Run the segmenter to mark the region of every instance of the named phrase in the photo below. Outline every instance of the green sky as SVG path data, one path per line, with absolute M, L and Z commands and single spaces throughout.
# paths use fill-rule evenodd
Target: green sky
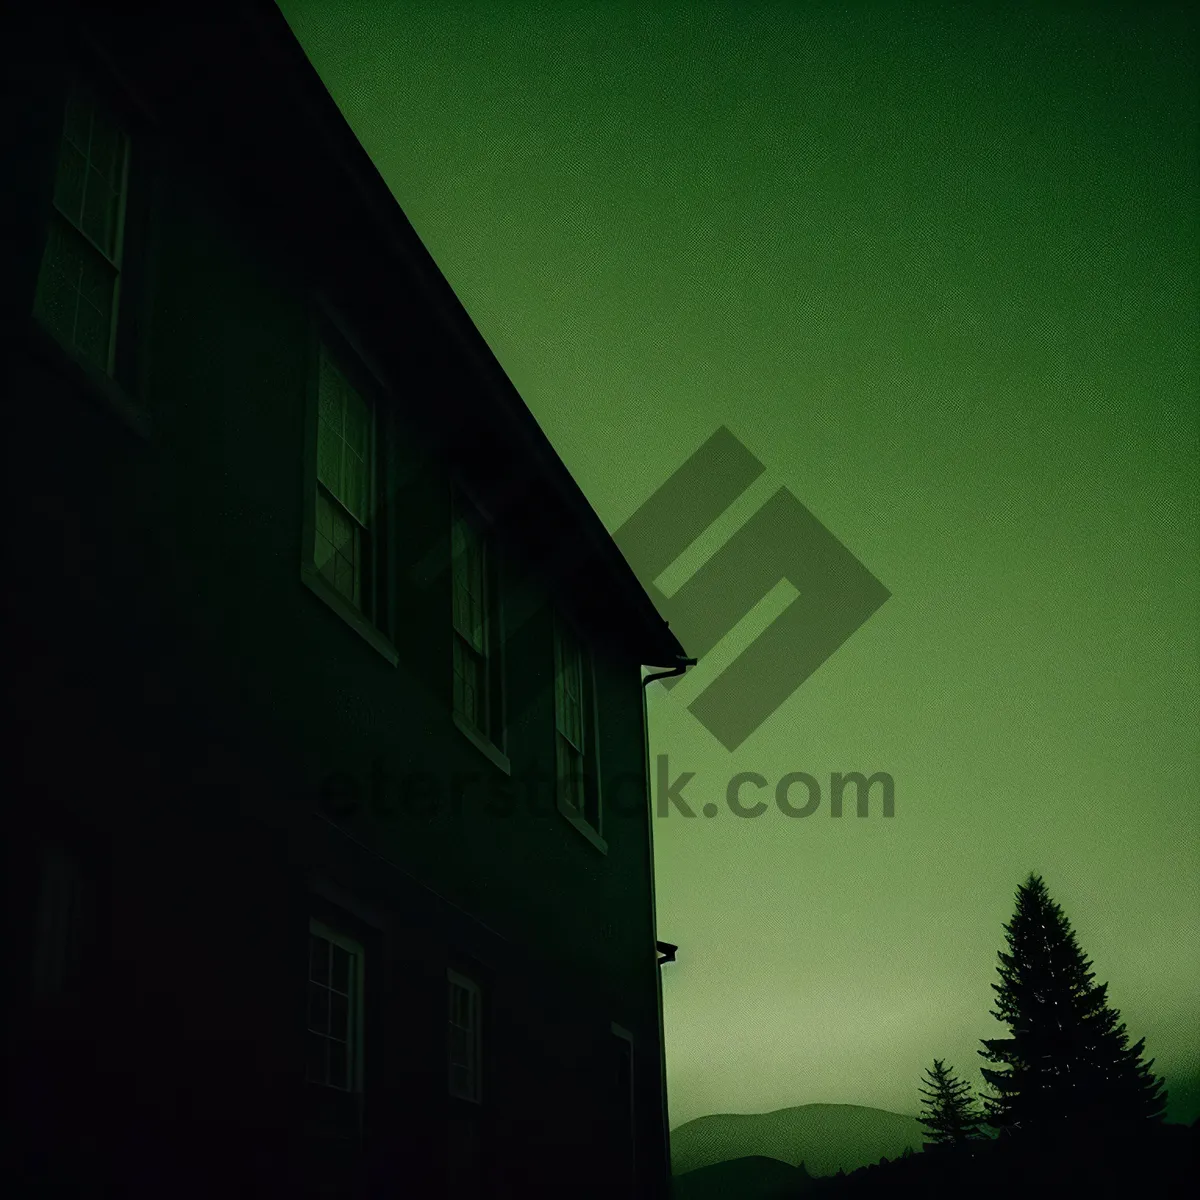
M 894 594 L 738 751 L 729 754 L 684 707 L 788 599 L 773 595 L 671 694 L 650 688 L 651 752 L 694 774 L 687 800 L 721 805 L 718 817 L 655 821 L 660 935 L 682 947 L 664 974 L 671 1125 L 708 1113 L 838 1101 L 915 1112 L 919 1072 L 937 1055 L 978 1083 L 978 1038 L 1004 1034 L 988 1013 L 1003 925 L 1026 872 L 1041 871 L 1127 1023 L 1174 1085 L 1177 1120 L 1200 1113 L 1200 644 L 1197 25 L 1178 5 L 640 3 L 284 0 L 280 7 L 394 195 L 608 528 L 613 531 L 722 423 L 767 466 L 765 476 L 689 558 L 702 561 L 775 488 L 786 485 Z M 896 815 L 736 818 L 723 803 L 730 775 L 890 771 L 896 782 Z

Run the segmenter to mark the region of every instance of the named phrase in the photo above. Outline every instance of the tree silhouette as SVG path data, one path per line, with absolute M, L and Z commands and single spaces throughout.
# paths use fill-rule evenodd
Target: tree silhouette
M 933 1145 L 956 1144 L 979 1136 L 979 1125 L 981 1115 L 975 1106 L 969 1085 L 956 1077 L 952 1069 L 946 1067 L 942 1060 L 935 1059 L 932 1068 L 926 1068 L 924 1081 L 931 1086 L 918 1089 L 925 1098 L 922 1102 L 922 1115 L 917 1118 L 929 1133 L 929 1140 Z
M 981 1057 L 1008 1070 L 981 1069 L 993 1095 L 985 1096 L 986 1122 L 994 1128 L 1046 1133 L 1071 1123 L 1075 1128 L 1161 1119 L 1165 1106 L 1162 1082 L 1149 1072 L 1153 1062 L 1141 1062 L 1144 1038 L 1131 1047 L 1118 1011 L 1107 1005 L 1107 984 L 1094 985 L 1091 970 L 1060 907 L 1051 900 L 1041 878 L 1032 874 L 1017 891 L 1015 916 L 1004 927 L 1009 952 L 999 952 L 998 1007 L 991 1014 L 1009 1026 L 1011 1038 L 984 1040 Z

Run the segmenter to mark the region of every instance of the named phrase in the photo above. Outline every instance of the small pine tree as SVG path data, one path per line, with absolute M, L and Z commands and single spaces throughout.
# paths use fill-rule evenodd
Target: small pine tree
M 1064 1121 L 1078 1126 L 1161 1120 L 1165 1105 L 1162 1082 L 1149 1072 L 1153 1062 L 1141 1062 L 1144 1038 L 1131 1047 L 1118 1011 L 1107 1005 L 1107 984 L 1094 985 L 1091 970 L 1060 907 L 1051 900 L 1042 879 L 1032 874 L 1018 890 L 1014 918 L 1004 926 L 1009 953 L 999 953 L 998 1007 L 991 1014 L 1009 1026 L 1012 1037 L 982 1041 L 981 1057 L 1008 1070 L 981 1070 L 992 1091 L 985 1099 L 986 1123 L 1001 1131 L 1019 1129 L 1043 1134 L 1062 1129 Z
M 922 1114 L 918 1119 L 929 1133 L 929 1140 L 933 1145 L 956 1144 L 977 1137 L 981 1115 L 975 1106 L 969 1085 L 955 1076 L 952 1069 L 946 1067 L 942 1060 L 935 1059 L 932 1068 L 926 1068 L 924 1081 L 931 1087 L 919 1089 L 923 1097 Z

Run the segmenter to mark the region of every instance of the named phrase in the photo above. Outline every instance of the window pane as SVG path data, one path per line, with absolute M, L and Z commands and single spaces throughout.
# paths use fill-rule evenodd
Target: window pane
M 77 309 L 75 344 L 81 355 L 102 371 L 107 371 L 112 328 L 112 307 L 115 276 L 112 268 L 91 247 L 84 247 L 81 259 L 80 285 L 81 299 Z
M 474 612 L 482 607 L 483 588 L 483 569 L 484 551 L 482 539 L 472 530 L 468 536 L 468 552 L 465 563 L 467 572 L 466 585 Z
M 334 521 L 331 502 L 322 488 L 318 488 L 316 498 L 316 533 L 319 548 L 323 541 L 328 548 L 323 552 L 318 548 L 318 566 L 334 553 Z
M 118 126 L 103 108 L 96 108 L 87 158 L 91 165 L 98 173 L 99 177 L 115 191 L 119 186 L 123 152 L 123 136 Z
M 470 620 L 470 613 L 469 596 L 461 579 L 456 578 L 453 587 L 453 621 L 455 629 L 465 637 L 469 636 Z
M 366 401 L 353 390 L 335 364 L 323 342 L 320 347 L 320 364 L 318 386 L 318 421 L 317 476 L 335 498 L 364 525 L 368 523 L 371 473 L 370 409 Z
M 76 310 L 78 303 L 78 286 L 82 269 L 80 248 L 57 220 L 52 220 L 42 264 L 35 301 L 35 312 L 54 332 L 65 345 L 73 347 Z
M 465 646 L 460 645 L 461 685 L 461 703 L 460 714 L 481 730 L 484 729 L 483 689 L 484 675 L 484 668 L 482 660 Z
M 358 598 L 357 593 L 354 565 L 352 561 L 346 558 L 341 554 L 337 554 L 334 559 L 334 582 L 336 589 L 353 602 L 357 603 Z
M 477 653 L 483 654 L 486 648 L 482 581 L 483 577 L 482 546 L 465 525 L 460 529 L 461 536 L 456 540 L 460 552 L 456 554 L 453 564 L 454 626 Z
M 580 664 L 578 650 L 565 641 L 560 644 L 560 665 L 556 679 L 556 715 L 559 732 L 568 738 L 578 751 L 583 751 L 583 709 Z
M 69 144 L 64 144 L 59 162 L 55 185 L 54 202 L 65 215 L 78 224 L 82 221 L 86 163 L 82 153 Z
M 309 1032 L 308 1038 L 307 1069 L 306 1073 L 309 1080 L 322 1084 L 327 1081 L 328 1075 L 327 1055 L 328 1051 L 328 1039 L 321 1035 Z
M 340 496 L 341 482 L 342 445 L 340 436 L 328 422 L 320 420 L 318 424 L 317 475 L 319 481 L 326 486 L 335 497 Z
M 82 253 L 79 286 L 83 301 L 97 311 L 110 318 L 112 309 L 113 287 L 116 276 L 114 268 L 90 247 L 82 247 Z
M 335 549 L 332 542 L 318 534 L 316 541 L 314 562 L 321 575 L 331 584 L 335 584 Z
M 369 469 L 367 461 L 354 453 L 347 446 L 343 460 L 343 494 L 341 498 L 347 509 L 365 525 L 368 517 Z
M 336 553 L 352 562 L 355 554 L 355 536 L 356 530 L 354 524 L 350 519 L 338 506 L 330 504 L 330 513 L 333 534 L 332 538 Z
M 485 654 L 486 648 L 484 614 L 481 590 L 471 598 L 471 638 L 473 647 L 481 654 Z
M 557 740 L 558 751 L 557 758 L 557 767 L 559 794 L 564 802 L 576 808 L 582 813 L 584 809 L 584 786 L 582 757 L 575 752 L 563 736 L 559 736 Z
M 319 379 L 318 398 L 318 418 L 327 425 L 331 434 L 336 438 L 341 438 L 343 425 L 342 408 L 342 396 L 336 385 L 336 379 L 323 361 L 322 371 Z
M 370 416 L 368 407 L 364 399 L 347 384 L 346 389 L 346 425 L 345 436 L 350 452 L 363 462 L 367 459 L 370 427 Z
M 100 370 L 107 370 L 110 349 L 115 271 L 93 248 L 89 246 L 60 219 L 53 218 L 50 223 L 35 300 L 34 311 L 55 333 L 66 346 L 77 351 Z
M 93 166 L 87 169 L 81 229 L 111 258 L 115 254 L 116 195 L 106 177 Z
M 330 992 L 324 985 L 310 982 L 309 987 L 308 1024 L 309 1029 L 318 1032 L 327 1033 L 330 1029 Z
M 89 145 L 92 116 L 92 106 L 89 98 L 78 88 L 72 88 L 67 100 L 64 116 L 64 136 L 68 143 L 73 144 L 82 154 L 86 154 Z
M 345 1041 L 349 1040 L 350 1030 L 349 1026 L 350 1018 L 348 997 L 339 992 L 330 992 L 330 1034 Z
M 334 415 L 329 418 L 332 427 L 339 436 L 343 433 L 343 421 L 342 412 L 344 404 L 344 396 L 340 375 L 331 357 L 327 347 L 322 343 L 320 350 L 319 395 L 324 398 L 330 407 L 329 411 Z
M 331 983 L 334 988 L 344 993 L 348 993 L 351 957 L 348 951 L 344 948 L 335 944 L 332 948 L 332 972 Z
M 349 1088 L 347 1045 L 343 1042 L 334 1040 L 329 1042 L 329 1083 L 333 1086 L 344 1089 Z
M 570 740 L 575 749 L 582 754 L 585 749 L 582 702 L 577 698 L 572 700 L 568 713 L 569 719 L 567 733 Z
M 324 939 L 310 934 L 310 961 L 309 970 L 311 979 L 320 983 L 327 983 L 329 976 L 329 956 L 330 944 Z

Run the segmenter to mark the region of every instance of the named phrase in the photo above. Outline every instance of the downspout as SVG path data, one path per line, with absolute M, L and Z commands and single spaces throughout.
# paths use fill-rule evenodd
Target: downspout
M 687 667 L 696 665 L 697 660 L 693 658 L 678 658 L 675 668 L 646 676 L 642 681 L 643 689 L 642 705 L 644 761 L 649 812 L 647 825 L 652 929 L 655 947 L 656 964 L 655 968 L 656 1004 L 659 1039 L 658 1050 L 659 1066 L 660 1106 L 662 1117 L 662 1161 L 660 1165 L 660 1196 L 665 1200 L 671 1195 L 671 1168 L 669 1118 L 668 1114 L 661 964 L 658 958 L 657 919 L 657 906 L 655 882 L 653 828 L 654 812 L 651 787 L 648 726 L 646 700 L 646 687 L 656 680 L 683 675 Z

